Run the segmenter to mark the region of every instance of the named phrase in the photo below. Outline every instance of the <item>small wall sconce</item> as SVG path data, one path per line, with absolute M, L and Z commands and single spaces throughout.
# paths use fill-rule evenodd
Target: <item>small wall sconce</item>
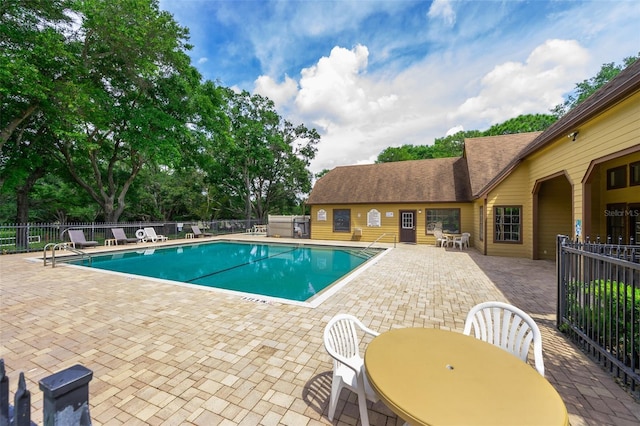
M 419 214 L 422 214 L 422 210 L 420 208 L 418 211 Z
M 567 136 L 567 137 L 573 140 L 571 141 L 576 141 L 577 137 L 579 133 L 579 131 L 575 131 L 571 133 Z

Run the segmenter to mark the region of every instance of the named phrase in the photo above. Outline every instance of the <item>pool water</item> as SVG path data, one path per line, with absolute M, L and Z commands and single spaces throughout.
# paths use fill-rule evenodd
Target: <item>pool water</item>
M 311 298 L 367 261 L 367 257 L 359 256 L 356 249 L 314 246 L 225 242 L 211 242 L 198 244 L 146 249 L 93 256 L 89 259 L 69 262 L 76 265 L 197 285 L 298 301 L 305 301 Z

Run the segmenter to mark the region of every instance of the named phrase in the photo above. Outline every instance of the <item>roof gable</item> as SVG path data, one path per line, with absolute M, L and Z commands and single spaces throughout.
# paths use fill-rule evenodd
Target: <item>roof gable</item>
M 469 177 L 472 196 L 477 197 L 489 182 L 499 174 L 516 158 L 518 154 L 543 132 L 529 132 L 525 133 L 483 137 L 465 139 L 464 150 L 464 155 L 467 159 Z

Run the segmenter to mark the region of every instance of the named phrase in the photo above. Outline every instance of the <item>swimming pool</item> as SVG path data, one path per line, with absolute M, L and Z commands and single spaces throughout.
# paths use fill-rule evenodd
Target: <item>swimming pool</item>
M 210 242 L 158 248 L 148 247 L 131 251 L 94 255 L 89 259 L 77 260 L 68 263 L 114 272 L 137 275 L 175 282 L 293 301 L 309 301 L 331 285 L 361 267 L 369 258 L 360 254 L 357 248 L 255 243 L 223 241 Z

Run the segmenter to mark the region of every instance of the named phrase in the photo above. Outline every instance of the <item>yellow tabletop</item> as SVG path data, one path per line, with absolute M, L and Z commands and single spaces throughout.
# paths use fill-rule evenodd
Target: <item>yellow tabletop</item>
M 383 333 L 372 340 L 365 352 L 365 367 L 371 386 L 386 405 L 411 425 L 539 425 L 548 426 L 569 424 L 567 410 L 561 398 L 553 386 L 532 367 L 513 355 L 495 346 L 461 333 L 436 329 L 418 328 L 403 328 Z

